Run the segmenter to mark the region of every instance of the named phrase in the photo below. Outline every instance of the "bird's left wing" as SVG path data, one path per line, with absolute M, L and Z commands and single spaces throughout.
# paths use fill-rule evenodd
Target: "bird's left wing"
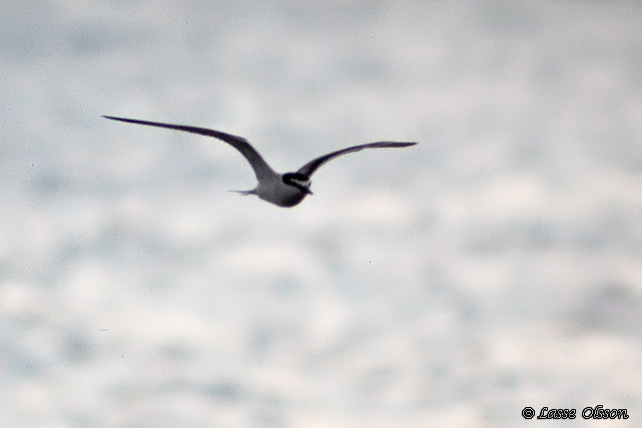
M 380 142 L 376 142 L 353 146 L 326 154 L 311 161 L 302 166 L 297 172 L 305 175 L 309 177 L 320 167 L 327 162 L 336 157 L 349 153 L 371 148 L 401 148 L 416 145 L 416 142 L 395 142 L 384 141 Z
M 254 171 L 259 181 L 275 175 L 276 174 L 263 158 L 249 143 L 245 138 L 212 129 L 191 126 L 171 124 L 110 116 L 102 116 L 108 119 L 130 123 L 164 128 L 189 132 L 211 137 L 221 140 L 229 144 L 235 148 L 247 159 Z

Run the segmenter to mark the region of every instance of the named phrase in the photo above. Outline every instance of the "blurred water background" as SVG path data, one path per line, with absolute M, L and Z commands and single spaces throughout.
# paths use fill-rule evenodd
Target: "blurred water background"
M 1 427 L 510 427 L 545 423 L 521 418 L 524 406 L 578 409 L 578 419 L 563 426 L 598 426 L 579 417 L 583 407 L 627 408 L 631 419 L 612 422 L 617 427 L 639 426 L 642 409 L 642 36 L 642 3 L 635 1 L 296 1 L 264 2 L 174 1 L 6 0 L 0 18 L 0 397 Z M 211 127 L 247 137 L 279 171 L 294 170 L 312 158 L 344 146 L 385 139 L 419 141 L 415 148 L 363 152 L 333 161 L 314 175 L 314 195 L 290 210 L 226 191 L 252 188 L 256 181 L 244 158 L 226 144 L 200 136 L 106 121 L 105 114 Z

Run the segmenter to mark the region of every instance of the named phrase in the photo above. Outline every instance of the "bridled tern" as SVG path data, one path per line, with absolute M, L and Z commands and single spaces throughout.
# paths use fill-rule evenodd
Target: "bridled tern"
M 300 203 L 308 194 L 312 194 L 310 177 L 319 167 L 335 157 L 369 148 L 389 148 L 394 147 L 398 148 L 411 146 L 417 144 L 416 142 L 397 142 L 383 141 L 353 146 L 332 152 L 317 158 L 305 164 L 295 172 L 289 172 L 281 174 L 275 172 L 245 138 L 210 129 L 197 127 L 139 120 L 110 116 L 102 116 L 108 119 L 130 123 L 152 126 L 190 132 L 215 138 L 226 142 L 236 149 L 247 159 L 254 171 L 259 184 L 254 189 L 245 191 L 234 191 L 246 195 L 253 194 L 266 201 L 282 207 L 292 207 Z

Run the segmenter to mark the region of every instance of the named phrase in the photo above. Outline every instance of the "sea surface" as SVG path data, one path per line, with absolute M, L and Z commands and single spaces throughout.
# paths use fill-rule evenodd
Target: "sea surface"
M 604 421 L 583 419 L 584 408 L 626 409 L 629 418 L 610 422 L 609 427 L 641 427 L 642 405 L 642 3 L 635 1 L 280 1 L 173 1 L 7 0 L 0 17 L 0 426 L 10 428 L 281 427 L 285 428 L 603 426 Z M 312 158 L 349 145 L 382 140 L 419 141 L 413 148 L 363 151 L 331 161 L 313 176 L 312 195 L 295 208 L 281 209 L 256 198 L 227 191 L 253 189 L 256 179 L 244 158 L 226 143 L 201 136 L 104 120 L 102 114 L 209 127 L 246 137 L 278 171 L 293 171 Z M 574 421 L 525 420 L 525 407 L 576 410 Z

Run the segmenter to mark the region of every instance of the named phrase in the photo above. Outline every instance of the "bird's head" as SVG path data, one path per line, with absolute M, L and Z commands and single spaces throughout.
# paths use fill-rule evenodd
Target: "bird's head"
M 305 194 L 309 194 L 312 195 L 313 193 L 310 189 L 311 182 L 309 177 L 304 174 L 296 172 L 284 173 L 282 177 L 283 182 L 287 185 L 292 186 L 297 188 Z

